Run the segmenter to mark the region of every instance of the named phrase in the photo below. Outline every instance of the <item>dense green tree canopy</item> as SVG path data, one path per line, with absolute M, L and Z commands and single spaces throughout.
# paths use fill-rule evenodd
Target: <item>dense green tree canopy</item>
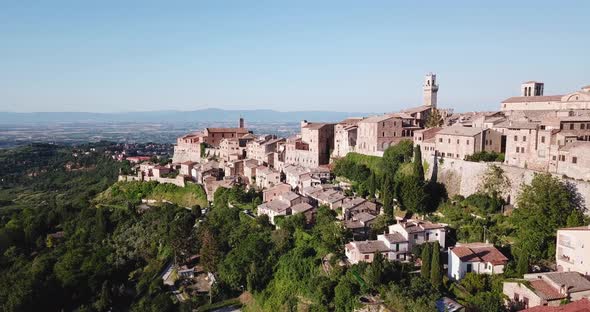
M 551 259 L 555 253 L 555 240 L 556 230 L 567 225 L 568 218 L 572 213 L 583 209 L 579 197 L 572 186 L 549 174 L 536 174 L 531 183 L 524 186 L 517 200 L 518 209 L 515 209 L 511 219 L 516 229 L 516 240 L 515 247 L 519 255 L 528 255 L 532 261 L 543 259 Z

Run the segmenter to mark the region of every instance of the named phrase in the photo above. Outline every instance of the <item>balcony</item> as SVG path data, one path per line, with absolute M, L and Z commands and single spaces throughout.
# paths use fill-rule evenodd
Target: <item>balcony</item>
M 571 257 L 563 254 L 558 257 L 559 262 L 560 261 L 567 262 L 567 263 L 574 264 L 574 262 L 573 257 Z
M 567 238 L 560 236 L 558 240 L 558 245 L 561 246 L 569 248 L 575 248 L 574 243 L 568 238 Z

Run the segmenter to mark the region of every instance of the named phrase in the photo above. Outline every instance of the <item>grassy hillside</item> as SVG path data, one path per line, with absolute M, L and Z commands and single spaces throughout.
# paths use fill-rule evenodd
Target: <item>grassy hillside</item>
M 381 165 L 382 159 L 382 157 L 365 155 L 357 153 L 349 153 L 343 158 L 346 158 L 353 162 L 358 164 L 362 164 L 368 167 L 369 169 L 377 174 L 380 174 L 382 169 Z
M 161 184 L 154 181 L 150 182 L 143 182 L 134 181 L 130 182 L 118 182 L 114 184 L 105 191 L 98 195 L 93 201 L 96 205 L 107 205 L 124 206 L 128 203 L 139 204 L 142 199 L 151 199 L 159 201 L 168 201 L 180 206 L 187 207 L 191 207 L 195 205 L 199 205 L 203 207 L 207 206 L 207 202 L 206 195 L 203 189 L 200 185 L 189 183 L 184 187 L 179 187 L 172 184 Z

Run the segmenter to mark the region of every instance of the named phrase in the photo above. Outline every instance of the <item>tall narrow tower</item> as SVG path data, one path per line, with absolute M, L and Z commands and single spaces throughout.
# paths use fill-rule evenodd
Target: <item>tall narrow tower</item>
M 423 95 L 424 99 L 423 104 L 424 106 L 428 106 L 436 108 L 437 104 L 437 98 L 438 86 L 436 82 L 436 74 L 430 73 L 426 75 L 423 87 Z

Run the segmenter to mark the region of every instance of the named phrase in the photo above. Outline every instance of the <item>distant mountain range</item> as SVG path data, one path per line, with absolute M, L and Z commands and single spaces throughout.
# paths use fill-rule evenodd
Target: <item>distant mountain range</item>
M 36 112 L 28 113 L 0 112 L 0 124 L 8 124 L 53 123 L 90 122 L 136 122 L 140 123 L 149 122 L 161 123 L 178 122 L 205 122 L 209 121 L 222 122 L 237 121 L 241 116 L 248 122 L 297 122 L 302 120 L 334 122 L 342 120 L 348 117 L 357 116 L 367 116 L 375 113 L 345 112 L 317 111 L 302 111 L 284 112 L 272 110 L 233 110 L 213 109 L 205 109 L 190 111 L 175 111 L 171 110 L 161 111 L 130 112 L 114 113 L 68 112 Z

